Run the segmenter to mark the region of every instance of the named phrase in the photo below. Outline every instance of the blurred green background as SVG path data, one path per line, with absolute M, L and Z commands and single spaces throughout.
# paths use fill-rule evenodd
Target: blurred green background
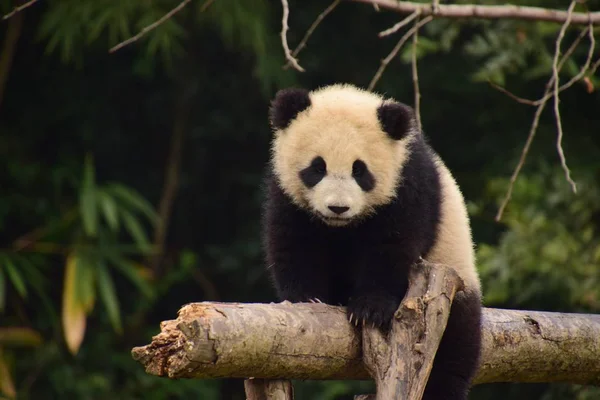
M 318 28 L 298 57 L 306 73 L 281 68 L 285 61 L 279 36 L 282 10 L 279 1 L 241 0 L 192 1 L 179 13 L 137 41 L 109 55 L 109 49 L 169 12 L 180 0 L 46 0 L 2 21 L 0 60 L 0 393 L 20 399 L 245 399 L 242 380 L 172 381 L 147 375 L 130 354 L 131 347 L 148 344 L 162 320 L 173 319 L 182 304 L 207 300 L 250 302 L 272 302 L 276 298 L 265 273 L 260 244 L 261 174 L 267 161 L 270 136 L 267 115 L 269 101 L 279 88 L 295 85 L 311 88 L 340 81 L 367 86 L 381 62 L 403 33 L 380 39 L 376 35 L 403 17 L 365 4 L 343 2 Z M 538 99 L 550 74 L 554 43 L 560 24 L 506 20 L 478 21 L 435 20 L 420 31 L 418 51 L 424 129 L 462 187 L 469 204 L 487 306 L 539 310 L 598 313 L 600 309 L 600 105 L 599 79 L 591 76 L 587 85 L 579 83 L 561 95 L 565 153 L 579 192 L 573 195 L 561 169 L 555 146 L 556 130 L 551 103 L 542 117 L 539 130 L 504 217 L 499 223 L 494 218 L 530 127 L 535 108 L 514 101 L 490 87 L 488 79 L 524 97 Z M 471 399 L 599 399 L 599 389 L 565 384 L 496 384 L 474 387 Z M 375 89 L 413 105 L 409 44 L 385 71 Z M 298 399 L 340 400 L 373 390 L 370 382 L 294 382 Z M 292 50 L 328 2 L 290 0 L 289 42 Z M 585 38 L 564 67 L 562 82 L 576 74 L 584 61 L 590 43 Z M 565 1 L 529 0 L 528 5 L 567 9 Z M 579 34 L 581 27 L 567 31 L 563 52 Z M 5 15 L 21 2 L 1 0 L 0 11 Z M 585 2 L 590 10 L 600 10 L 600 0 Z

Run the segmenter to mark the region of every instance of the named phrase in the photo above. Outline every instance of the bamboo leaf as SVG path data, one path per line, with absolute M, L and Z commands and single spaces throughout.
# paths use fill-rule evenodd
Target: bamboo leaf
M 133 264 L 129 261 L 112 252 L 106 254 L 106 256 L 112 263 L 116 267 L 134 284 L 135 284 L 142 293 L 150 298 L 152 291 L 148 284 L 142 277 L 138 271 Z
M 97 225 L 97 205 L 96 203 L 97 199 L 94 172 L 94 168 L 90 158 L 88 157 L 85 162 L 84 171 L 84 176 L 82 184 L 82 190 L 80 198 L 80 212 L 82 217 L 84 230 L 89 235 L 93 237 L 96 235 Z
M 16 390 L 14 382 L 9 370 L 6 359 L 0 347 L 0 392 L 7 396 L 10 400 L 16 398 Z
M 117 206 L 115 200 L 109 194 L 104 191 L 99 191 L 100 205 L 101 205 L 104 217 L 110 228 L 115 232 L 119 229 L 119 222 Z
M 104 304 L 107 310 L 108 315 L 112 325 L 116 332 L 122 333 L 122 328 L 120 316 L 120 310 L 112 278 L 104 261 L 100 260 L 97 264 L 97 269 L 96 269 L 99 293 Z
M 148 251 L 151 247 L 149 240 L 143 228 L 137 219 L 130 213 L 124 210 L 121 210 L 121 215 L 122 215 L 125 226 L 138 245 L 142 251 Z
M 0 311 L 4 312 L 6 297 L 6 287 L 4 274 L 2 268 L 0 268 Z
M 94 270 L 94 264 L 87 253 L 79 253 L 77 257 L 77 268 L 76 293 L 78 300 L 84 307 L 86 314 L 89 314 L 93 308 L 95 300 L 94 279 L 95 279 Z
M 151 222 L 155 222 L 157 218 L 156 212 L 150 203 L 144 198 L 138 194 L 133 190 L 125 186 L 118 183 L 112 183 L 106 187 L 106 190 L 123 201 L 139 211 L 145 214 Z
M 64 279 L 62 321 L 65 339 L 68 349 L 72 354 L 76 354 L 81 345 L 84 337 L 86 326 L 86 315 L 84 306 L 79 300 L 77 294 L 77 253 L 70 253 L 67 257 Z
M 0 347 L 10 346 L 14 347 L 19 346 L 35 347 L 42 344 L 42 338 L 39 332 L 27 327 L 5 327 L 0 329 Z
M 15 288 L 21 296 L 25 298 L 27 295 L 27 290 L 24 282 L 22 277 L 20 273 L 11 259 L 7 255 L 4 258 L 4 265 L 8 276 Z

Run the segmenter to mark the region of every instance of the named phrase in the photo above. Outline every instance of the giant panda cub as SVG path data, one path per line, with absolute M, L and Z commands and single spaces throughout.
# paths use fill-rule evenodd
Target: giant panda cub
M 301 89 L 285 89 L 278 92 L 271 105 L 269 115 L 274 134 L 266 183 L 266 198 L 263 216 L 263 238 L 267 263 L 280 299 L 295 302 L 319 301 L 347 306 L 347 314 L 352 323 L 379 327 L 385 333 L 407 289 L 408 269 L 421 258 L 454 267 L 465 283 L 466 290 L 458 293 L 453 303 L 445 332 L 440 344 L 423 398 L 427 400 L 465 400 L 478 365 L 480 349 L 481 296 L 469 221 L 462 194 L 447 167 L 427 143 L 423 133 L 418 129 L 412 107 L 347 84 L 335 84 L 311 92 Z

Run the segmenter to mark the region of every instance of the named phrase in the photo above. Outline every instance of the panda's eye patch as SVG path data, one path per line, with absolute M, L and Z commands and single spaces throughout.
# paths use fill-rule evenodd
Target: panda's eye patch
M 363 176 L 366 171 L 367 170 L 366 165 L 362 160 L 355 160 L 353 164 L 352 169 L 352 173 L 353 177 L 358 178 L 362 176 Z
M 376 181 L 374 176 L 369 170 L 365 162 L 359 159 L 354 161 L 352 168 L 352 175 L 355 180 L 359 186 L 363 191 L 368 192 L 372 190 L 375 186 Z
M 315 170 L 313 171 L 324 174 L 326 171 L 326 164 L 323 158 L 319 156 L 315 158 L 314 158 L 311 163 L 311 167 Z
M 303 183 L 309 188 L 311 188 L 320 182 L 326 174 L 326 165 L 325 161 L 322 157 L 318 156 L 311 161 L 311 163 L 309 166 L 300 171 L 299 176 Z

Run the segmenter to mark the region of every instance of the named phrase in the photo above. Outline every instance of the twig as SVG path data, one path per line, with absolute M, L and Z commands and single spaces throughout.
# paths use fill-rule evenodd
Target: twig
M 312 24 L 307 31 L 305 35 L 299 44 L 292 53 L 292 57 L 296 57 L 301 50 L 305 47 L 308 40 L 318 26 L 324 19 L 327 15 L 333 11 L 342 0 L 335 0 L 322 12 L 318 16 Z M 282 68 L 287 69 L 292 65 L 289 60 Z
M 414 91 L 415 112 L 417 121 L 417 127 L 420 132 L 422 126 L 421 122 L 420 109 L 420 100 L 421 96 L 419 86 L 418 72 L 417 63 L 417 59 L 416 55 L 417 51 L 418 35 L 418 28 L 413 35 L 412 52 L 412 72 Z
M 186 6 L 192 0 L 183 0 L 179 5 L 174 8 L 158 20 L 151 24 L 143 28 L 139 33 L 132 37 L 118 44 L 110 49 L 108 53 L 112 53 L 138 40 L 142 37 L 148 32 L 156 28 L 174 15 Z M 202 7 L 201 11 L 205 11 L 203 10 L 215 0 L 207 0 L 205 4 Z
M 566 163 L 566 160 L 562 146 L 563 131 L 559 106 L 559 84 L 558 61 L 560 51 L 561 43 L 569 23 L 571 15 L 577 0 L 573 0 L 568 8 L 569 15 L 566 22 L 562 27 L 557 38 L 555 52 L 553 62 L 553 71 L 554 111 L 556 123 L 558 132 L 556 144 L 562 167 L 565 173 L 566 179 L 570 184 L 574 193 L 578 192 L 575 184 L 570 175 L 570 171 Z M 589 47 L 592 48 L 593 44 Z
M 380 66 L 375 75 L 372 79 L 368 87 L 368 90 L 372 90 L 380 78 L 387 66 L 391 61 L 398 53 L 407 40 L 421 27 L 430 22 L 433 18 L 432 16 L 428 16 L 414 25 L 399 41 L 386 58 L 383 59 Z
M 591 33 L 590 41 L 594 41 L 593 34 L 593 30 L 591 25 L 586 27 L 574 41 L 569 48 L 564 54 L 561 60 L 558 65 L 558 69 L 562 71 L 562 67 L 568 58 L 570 57 L 581 41 L 586 35 Z M 545 99 L 543 98 L 536 100 L 531 100 L 520 97 L 516 95 L 504 88 L 490 81 L 488 82 L 492 87 L 516 101 L 523 104 L 534 106 L 538 106 Z M 574 84 L 571 79 L 567 84 L 562 85 L 559 89 L 559 93 L 565 90 Z M 548 99 L 554 95 L 552 93 L 548 93 Z M 553 77 L 551 77 L 551 81 L 553 84 Z
M 11 17 L 17 13 L 31 6 L 37 2 L 37 0 L 31 0 L 21 5 L 16 7 L 9 13 L 5 15 L 4 15 L 2 19 L 5 20 Z
M 281 38 L 282 44 L 286 58 L 292 67 L 293 66 L 297 71 L 304 72 L 304 69 L 299 65 L 297 61 L 291 53 L 287 41 L 286 34 L 288 29 L 289 7 L 287 0 L 281 0 L 281 2 L 283 9 L 282 23 Z
M 488 84 L 493 87 L 493 88 L 506 95 L 517 102 L 528 105 L 534 106 L 539 105 L 540 100 L 531 100 L 517 96 L 508 90 L 490 80 L 488 80 Z
M 380 38 L 383 37 L 390 35 L 396 32 L 408 24 L 418 16 L 420 15 L 419 11 L 415 11 L 415 12 L 411 14 L 407 17 L 390 28 L 387 29 L 379 33 L 378 35 Z
M 578 81 L 581 80 L 588 71 L 594 72 L 596 68 L 590 68 L 591 61 L 595 50 L 595 44 L 596 44 L 592 25 L 590 25 L 588 32 L 589 42 L 590 40 L 590 45 L 587 56 L 584 66 L 580 69 L 579 73 L 572 78 L 565 84 L 561 85 L 559 89 L 559 93 L 566 89 L 570 87 Z M 559 62 L 559 69 L 561 68 L 561 64 Z
M 522 151 L 520 159 L 511 177 L 508 189 L 495 218 L 497 222 L 500 220 L 507 205 L 510 200 L 516 180 L 523 166 L 531 145 L 536 133 L 540 117 L 550 97 L 549 94 L 551 92 L 553 83 L 559 79 L 551 79 L 546 83 L 545 91 L 540 103 L 537 108 L 534 117 L 527 139 Z M 569 24 L 571 18 L 567 18 L 561 29 L 556 42 L 556 47 L 553 64 L 553 72 L 558 73 L 558 59 L 560 51 L 560 43 Z M 570 5 L 568 11 L 570 16 L 577 0 L 573 0 Z
M 436 15 L 436 17 L 449 18 L 492 19 L 515 19 L 535 21 L 544 21 L 560 23 L 564 23 L 567 19 L 568 13 L 561 10 L 549 9 L 538 7 L 534 7 L 511 5 L 473 5 L 441 4 L 435 7 L 430 3 L 419 3 L 407 1 L 387 0 L 348 0 L 354 2 L 370 4 L 375 4 L 382 8 L 405 14 L 409 14 L 419 10 L 422 16 Z M 572 25 L 582 25 L 590 23 L 595 25 L 600 24 L 600 12 L 594 12 L 592 13 L 572 13 L 569 18 Z
M 594 74 L 596 70 L 600 67 L 600 57 L 593 65 L 591 69 L 590 67 L 590 74 Z

